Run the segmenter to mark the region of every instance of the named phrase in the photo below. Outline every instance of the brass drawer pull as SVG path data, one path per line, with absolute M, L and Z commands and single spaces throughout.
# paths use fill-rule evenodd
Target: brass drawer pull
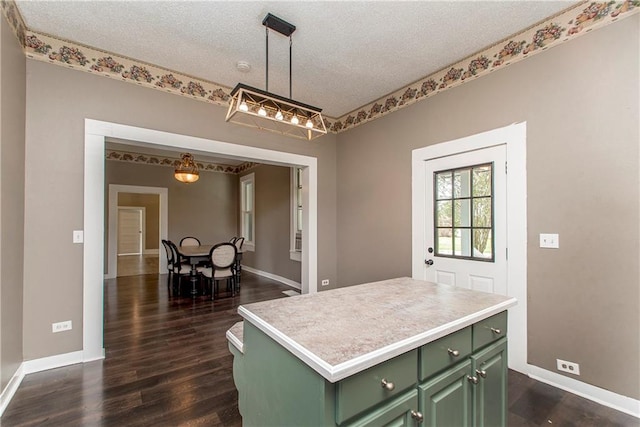
M 450 348 L 447 349 L 447 350 L 450 356 L 457 357 L 461 354 L 460 353 L 458 350 L 453 350 Z
M 424 419 L 423 414 L 419 412 L 412 410 L 411 411 L 411 417 L 418 423 L 422 423 Z
M 501 330 L 499 329 L 494 328 L 490 328 L 491 331 L 496 334 L 499 335 L 501 334 Z
M 395 388 L 395 384 L 392 382 L 390 382 L 383 378 L 381 382 L 381 386 L 388 391 L 393 391 Z

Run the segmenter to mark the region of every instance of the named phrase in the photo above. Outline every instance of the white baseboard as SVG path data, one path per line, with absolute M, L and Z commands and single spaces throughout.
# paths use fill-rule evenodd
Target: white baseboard
M 20 385 L 25 375 L 24 371 L 23 364 L 20 365 L 0 395 L 0 417 L 3 415 L 4 411 L 10 402 Z
M 22 362 L 16 372 L 0 395 L 0 416 L 1 416 L 17 390 L 25 375 L 70 365 L 104 359 L 104 348 L 101 357 L 94 357 L 85 359 L 83 351 L 78 351 L 62 354 L 36 359 L 26 361 Z
M 23 362 L 25 374 L 33 373 L 70 365 L 81 363 L 84 361 L 82 350 L 69 353 L 61 354 L 42 358 L 30 360 Z
M 640 419 L 640 401 L 570 378 L 538 367 L 533 365 L 528 365 L 528 372 L 524 372 L 531 378 L 588 399 L 600 404 L 628 414 Z
M 301 289 L 301 284 L 292 280 L 270 273 L 259 270 L 243 265 L 242 270 L 250 272 L 260 276 L 268 278 L 279 282 L 296 289 L 299 290 Z

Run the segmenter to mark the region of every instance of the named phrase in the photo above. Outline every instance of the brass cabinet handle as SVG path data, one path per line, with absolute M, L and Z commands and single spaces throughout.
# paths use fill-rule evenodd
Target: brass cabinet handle
M 460 354 L 461 353 L 457 350 L 453 350 L 450 348 L 447 349 L 447 350 L 449 354 L 450 355 L 454 357 L 458 357 Z
M 494 328 L 490 328 L 491 331 L 496 334 L 499 335 L 501 334 L 501 330 L 499 329 Z
M 419 412 L 412 410 L 411 411 L 411 417 L 418 423 L 422 423 L 424 419 L 423 414 Z
M 486 371 L 482 370 L 477 370 L 475 371 L 480 377 L 485 378 L 487 377 L 487 375 Z
M 390 382 L 383 378 L 381 381 L 381 386 L 388 391 L 393 391 L 395 388 L 395 384 L 392 382 Z
M 473 384 L 478 384 L 478 378 L 474 376 L 467 376 L 468 381 L 472 383 Z

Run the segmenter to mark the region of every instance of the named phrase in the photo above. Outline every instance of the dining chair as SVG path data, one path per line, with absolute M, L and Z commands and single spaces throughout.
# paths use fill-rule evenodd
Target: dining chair
M 172 255 L 172 268 L 174 276 L 174 281 L 177 286 L 178 292 L 180 291 L 181 282 L 184 277 L 189 277 L 191 273 L 191 267 L 189 263 L 187 263 L 185 259 L 181 257 L 178 250 L 176 245 L 171 241 L 167 239 L 167 245 L 170 247 Z
M 180 246 L 201 246 L 201 244 L 200 240 L 195 237 L 188 236 L 183 238 L 180 241 Z
M 239 290 L 240 284 L 242 267 L 241 263 L 243 255 L 242 249 L 245 238 L 243 237 L 235 237 L 234 245 L 235 245 L 237 250 L 236 261 L 236 285 Z
M 235 270 L 237 251 L 235 244 L 227 242 L 219 243 L 213 246 L 209 253 L 210 267 L 201 267 L 197 270 L 207 279 L 211 286 L 211 298 L 219 294 L 218 283 L 221 280 L 227 280 L 227 288 L 230 288 L 233 297 L 236 291 L 236 274 Z
M 171 282 L 173 277 L 174 269 L 173 265 L 175 260 L 172 249 L 166 239 L 162 239 L 161 241 L 164 248 L 167 260 L 167 267 L 168 271 L 167 280 L 167 287 L 171 290 Z

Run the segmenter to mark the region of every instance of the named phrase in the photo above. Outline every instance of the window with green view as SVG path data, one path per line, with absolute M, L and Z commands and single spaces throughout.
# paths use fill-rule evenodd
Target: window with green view
M 494 261 L 493 204 L 493 181 L 492 177 L 493 163 L 436 172 L 434 172 L 434 207 L 435 213 L 434 217 L 435 255 L 484 261 Z

